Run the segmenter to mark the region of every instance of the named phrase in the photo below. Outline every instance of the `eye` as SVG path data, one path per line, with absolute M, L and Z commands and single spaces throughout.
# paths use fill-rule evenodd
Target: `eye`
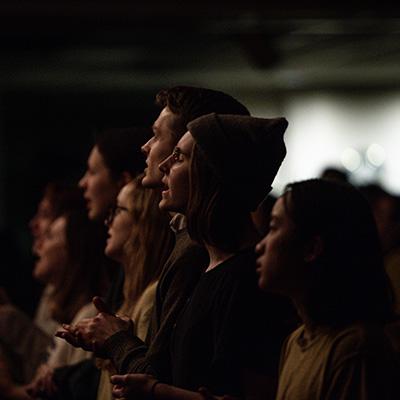
M 181 150 L 179 148 L 175 148 L 172 154 L 172 159 L 174 163 L 177 162 L 183 161 Z
M 269 228 L 269 232 L 273 232 L 276 231 L 277 227 L 274 223 L 270 223 Z

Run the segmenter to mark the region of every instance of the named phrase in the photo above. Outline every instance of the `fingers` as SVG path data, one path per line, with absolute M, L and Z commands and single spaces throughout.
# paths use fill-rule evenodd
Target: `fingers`
M 75 347 L 81 347 L 78 341 L 78 338 L 73 334 L 67 331 L 64 331 L 60 330 L 55 333 L 55 336 L 61 338 L 65 340 L 70 344 Z
M 114 386 L 112 392 L 114 398 L 123 398 L 128 396 L 129 389 L 130 374 L 125 374 L 127 375 L 115 375 L 111 376 L 110 380 L 111 382 Z
M 125 388 L 117 385 L 113 387 L 112 394 L 114 398 L 123 398 L 127 396 Z
M 45 392 L 48 396 L 52 396 L 56 393 L 57 389 L 57 388 L 53 380 L 53 374 L 50 372 L 44 376 L 43 381 L 44 384 L 43 384 Z
M 68 330 L 60 330 L 56 332 L 55 336 L 61 338 L 65 340 L 74 347 L 81 348 L 87 351 L 93 351 L 92 341 L 84 337 L 80 331 L 76 329 L 74 329 L 66 325 L 62 326 Z
M 96 308 L 100 313 L 106 313 L 104 314 L 114 315 L 110 308 L 101 297 L 97 296 L 95 296 L 92 301 Z
M 112 384 L 122 386 L 126 385 L 129 381 L 129 374 L 124 374 L 126 375 L 115 375 L 111 376 L 110 380 Z

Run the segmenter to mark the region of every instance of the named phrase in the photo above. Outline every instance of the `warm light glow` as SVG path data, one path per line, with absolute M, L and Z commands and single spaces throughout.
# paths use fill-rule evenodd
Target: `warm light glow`
M 294 95 L 278 109 L 271 108 L 269 104 L 257 107 L 257 115 L 268 117 L 284 115 L 290 123 L 284 138 L 287 148 L 287 156 L 273 185 L 275 194 L 279 194 L 287 183 L 320 176 L 323 169 L 329 166 L 350 171 L 351 182 L 358 185 L 373 181 L 378 182 L 387 190 L 395 194 L 400 194 L 400 163 L 399 159 L 400 139 L 400 93 L 369 96 L 364 97 L 335 94 L 314 93 Z
M 383 147 L 375 143 L 369 146 L 366 153 L 367 157 L 367 159 L 370 163 L 376 167 L 379 167 L 385 162 L 386 158 L 386 153 Z
M 346 148 L 343 152 L 341 156 L 341 161 L 343 165 L 348 171 L 353 172 L 357 170 L 360 167 L 361 163 L 361 157 L 359 153 L 355 150 L 351 148 Z

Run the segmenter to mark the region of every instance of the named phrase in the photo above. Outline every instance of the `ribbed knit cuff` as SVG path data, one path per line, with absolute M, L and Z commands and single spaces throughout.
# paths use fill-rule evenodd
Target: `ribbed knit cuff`
M 137 347 L 143 347 L 143 342 L 127 330 L 121 330 L 110 337 L 104 342 L 103 349 L 104 354 L 111 360 L 120 358 L 122 356 L 126 353 L 128 349 L 131 350 Z

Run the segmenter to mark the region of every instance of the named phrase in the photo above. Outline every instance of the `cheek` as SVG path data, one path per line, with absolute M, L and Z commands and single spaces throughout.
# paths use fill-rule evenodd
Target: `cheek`
M 180 170 L 182 171 L 177 171 L 172 177 L 171 175 L 170 186 L 171 190 L 173 191 L 174 195 L 179 196 L 179 199 L 183 200 L 187 200 L 189 196 L 189 176 L 187 171 L 185 170 Z
M 277 276 L 281 275 L 285 268 L 285 255 L 287 251 L 285 248 L 284 243 L 278 239 L 271 239 L 266 243 L 264 252 L 260 258 L 261 267 L 263 275 L 267 278 L 272 279 Z
M 132 226 L 132 222 L 130 221 L 116 221 L 116 222 L 112 228 L 111 233 L 110 243 L 113 247 L 117 245 L 122 247 L 126 242 L 129 238 L 131 232 Z
M 51 279 L 55 277 L 66 266 L 67 262 L 67 252 L 64 246 L 60 245 L 56 245 L 52 246 L 44 246 L 40 259 L 37 265 L 37 269 L 36 273 L 42 278 Z
M 173 149 L 171 146 L 167 146 L 162 143 L 158 142 L 153 145 L 149 154 L 149 158 L 148 161 L 150 162 L 153 167 L 158 169 L 158 165 L 170 155 Z
M 100 177 L 94 181 L 91 188 L 91 193 L 93 197 L 92 201 L 99 204 L 106 204 L 107 206 L 112 204 L 117 193 L 118 188 L 109 178 L 105 177 Z

